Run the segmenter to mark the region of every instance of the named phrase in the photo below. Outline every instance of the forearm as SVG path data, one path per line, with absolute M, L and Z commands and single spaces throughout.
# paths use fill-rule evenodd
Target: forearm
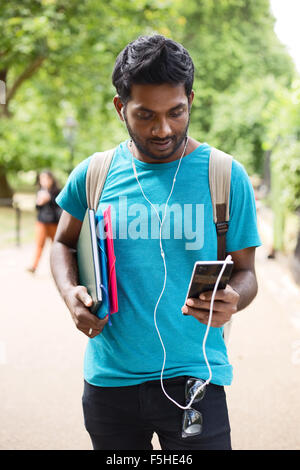
M 57 287 L 63 299 L 66 301 L 66 297 L 69 289 L 78 285 L 78 272 L 76 258 L 76 254 L 75 250 L 70 248 L 64 244 L 58 241 L 54 241 L 51 251 L 50 259 L 51 271 Z
M 237 306 L 237 312 L 247 307 L 253 300 L 257 294 L 258 288 L 256 276 L 254 271 L 250 270 L 241 270 L 233 273 L 229 284 L 239 295 L 239 300 Z

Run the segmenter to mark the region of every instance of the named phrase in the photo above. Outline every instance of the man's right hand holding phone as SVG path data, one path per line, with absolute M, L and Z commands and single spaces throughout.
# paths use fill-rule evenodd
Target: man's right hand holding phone
M 213 327 L 221 327 L 230 320 L 232 315 L 238 311 L 238 304 L 240 296 L 228 283 L 226 288 L 217 290 L 215 295 L 211 325 Z M 202 292 L 199 298 L 188 298 L 186 304 L 181 309 L 183 314 L 193 316 L 202 323 L 207 324 L 209 319 L 210 305 L 213 291 Z

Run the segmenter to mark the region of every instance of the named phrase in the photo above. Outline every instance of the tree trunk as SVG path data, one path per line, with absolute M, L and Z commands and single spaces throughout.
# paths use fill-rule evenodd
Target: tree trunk
M 7 180 L 5 169 L 3 166 L 0 166 L 0 206 L 3 205 L 12 205 L 12 201 L 13 191 L 9 184 Z
M 12 206 L 12 201 L 13 191 L 8 182 L 6 175 L 6 170 L 4 166 L 0 164 L 0 206 Z M 6 99 L 5 98 L 5 103 L 2 108 L 0 114 L 0 118 L 8 118 L 9 116 Z M 7 79 L 7 69 L 2 69 L 0 72 L 0 80 L 4 82 L 6 89 Z
M 270 190 L 271 186 L 271 166 L 270 162 L 272 150 L 269 150 L 265 152 L 264 166 L 264 170 L 263 181 L 266 188 L 266 194 L 268 194 Z
M 4 103 L 2 104 L 1 102 L 0 111 L 0 117 L 8 118 L 10 117 L 10 113 L 8 109 L 8 103 L 6 98 L 7 84 L 7 71 L 6 69 L 2 69 L 1 71 L 0 69 L 0 80 L 4 83 L 5 91 Z

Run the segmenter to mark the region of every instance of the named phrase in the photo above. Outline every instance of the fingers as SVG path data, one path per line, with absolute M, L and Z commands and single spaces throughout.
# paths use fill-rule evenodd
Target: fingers
M 209 320 L 209 310 L 203 309 L 197 309 L 184 305 L 186 306 L 182 307 L 182 311 L 184 315 L 188 315 L 192 316 L 198 320 L 199 322 L 207 325 Z M 228 321 L 229 321 L 232 315 L 228 313 L 223 312 L 219 312 L 213 311 L 213 313 L 210 325 L 213 327 L 217 328 L 222 326 Z
M 196 309 L 189 307 L 186 305 L 184 306 L 183 306 L 181 310 L 184 315 L 188 315 L 193 316 L 202 323 L 208 324 L 209 315 L 209 312 L 206 310 L 200 309 Z
M 215 296 L 215 300 L 221 300 L 222 302 L 229 303 L 236 303 L 237 305 L 240 296 L 239 295 L 229 284 L 224 288 L 226 289 L 218 289 L 216 292 Z M 213 293 L 213 291 L 209 291 L 201 294 L 200 297 L 201 300 L 210 301 L 212 297 Z
M 78 329 L 84 333 L 84 334 L 90 338 L 93 338 L 101 333 L 105 325 L 108 321 L 108 314 L 103 320 L 99 319 L 100 323 L 101 321 L 101 326 L 100 328 L 96 328 L 90 327 L 87 329 L 86 327 L 82 329 L 79 324 L 79 328 Z
M 77 286 L 75 293 L 76 298 L 82 302 L 86 307 L 91 307 L 92 305 L 92 299 L 90 295 L 88 293 L 86 287 L 82 286 Z
M 221 326 L 225 323 L 230 320 L 231 316 L 238 311 L 239 294 L 228 284 L 225 289 L 220 289 L 216 291 L 213 306 L 213 313 L 211 325 L 214 326 Z M 185 306 L 182 307 L 182 313 L 186 315 L 191 315 L 198 319 L 201 322 L 207 324 L 208 322 L 210 308 L 213 291 L 209 291 L 201 294 L 199 298 L 188 299 Z
M 104 319 L 100 319 L 85 309 L 83 312 L 83 309 L 74 311 L 74 321 L 77 329 L 84 333 L 84 334 L 90 338 L 93 338 L 101 333 L 104 327 L 108 321 L 108 315 Z
M 236 313 L 237 309 L 236 310 L 236 305 L 232 303 L 221 301 L 216 301 L 215 299 L 213 306 L 213 311 L 216 312 L 222 312 L 230 314 Z M 188 299 L 186 305 L 195 309 L 201 309 L 209 311 L 210 307 L 211 301 L 205 301 L 198 299 L 194 298 L 192 299 Z
M 69 299 L 68 305 L 72 315 L 73 319 L 78 330 L 82 332 L 90 338 L 94 338 L 96 336 L 101 333 L 104 327 L 108 321 L 108 315 L 102 319 L 91 313 L 89 309 L 92 305 L 92 299 L 87 290 L 84 286 L 77 286 L 71 293 Z
M 225 292 L 225 288 L 224 290 L 217 291 L 219 300 L 215 300 L 213 306 L 213 313 L 211 323 L 211 327 L 221 327 L 228 321 L 229 321 L 232 315 L 237 312 L 237 302 L 236 293 L 232 290 Z M 212 292 L 206 292 L 205 295 L 208 300 L 201 300 L 202 295 L 198 298 L 190 298 L 182 308 L 182 314 L 194 316 L 197 320 L 204 324 L 208 324 L 211 304 L 211 296 Z

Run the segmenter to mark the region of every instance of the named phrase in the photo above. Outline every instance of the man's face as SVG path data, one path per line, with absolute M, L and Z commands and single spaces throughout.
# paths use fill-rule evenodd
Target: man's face
M 184 85 L 173 86 L 169 84 L 155 85 L 140 85 L 134 84 L 131 89 L 131 97 L 125 108 L 124 117 L 129 134 L 138 150 L 140 158 L 147 162 L 153 163 L 171 161 L 179 158 L 183 150 L 185 138 L 187 134 L 189 122 L 190 107 L 193 99 L 193 91 L 188 99 L 186 95 Z

